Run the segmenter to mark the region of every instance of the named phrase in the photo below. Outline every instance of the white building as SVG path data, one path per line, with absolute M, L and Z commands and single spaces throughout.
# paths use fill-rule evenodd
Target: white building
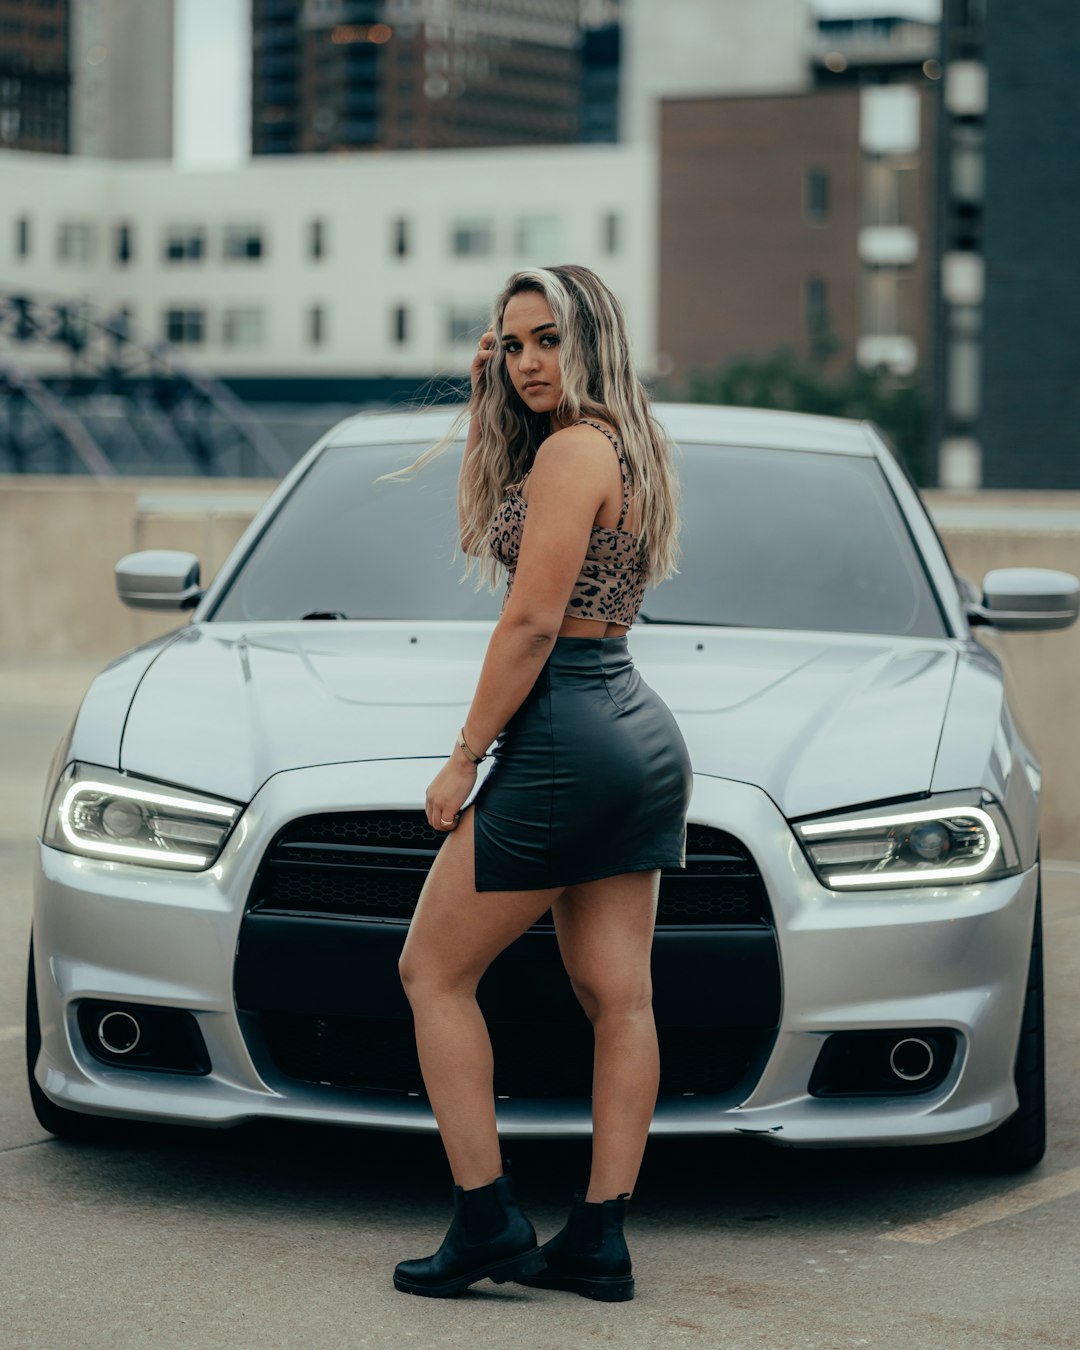
M 233 170 L 178 170 L 168 163 L 119 162 L 14 153 L 0 154 L 0 293 L 83 300 L 107 312 L 126 311 L 136 332 L 173 342 L 192 364 L 217 376 L 318 379 L 387 376 L 422 377 L 465 372 L 494 297 L 511 272 L 523 266 L 572 261 L 595 268 L 624 301 L 640 367 L 648 371 L 655 353 L 656 199 L 654 155 L 640 146 L 574 146 L 566 147 L 270 158 Z M 56 368 L 56 356 L 28 347 L 16 357 L 37 372 Z
M 655 143 L 658 132 L 658 109 L 661 98 L 798 92 L 811 86 L 812 17 L 809 0 L 623 0 L 624 51 L 620 76 L 620 138 L 625 142 Z

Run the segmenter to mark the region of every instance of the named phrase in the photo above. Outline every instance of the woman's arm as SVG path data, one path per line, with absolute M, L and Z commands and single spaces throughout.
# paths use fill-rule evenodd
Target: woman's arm
M 567 603 L 585 557 L 593 522 L 612 486 L 612 459 L 608 445 L 600 445 L 587 428 L 566 428 L 542 444 L 529 479 L 529 499 L 513 590 L 488 644 L 476 691 L 463 728 L 467 744 L 476 755 L 484 753 L 524 701 L 546 660 L 560 628 Z M 429 787 L 427 801 L 429 822 L 437 829 L 453 828 L 442 823 L 453 821 L 472 788 L 477 768 L 456 745 L 446 765 Z

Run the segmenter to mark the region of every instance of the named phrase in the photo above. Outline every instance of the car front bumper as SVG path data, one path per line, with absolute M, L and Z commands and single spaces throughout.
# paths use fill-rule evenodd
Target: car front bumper
M 751 1078 L 736 1095 L 661 1095 L 654 1115 L 653 1134 L 745 1134 L 793 1146 L 933 1143 L 972 1137 L 995 1127 L 1017 1108 L 1013 1067 L 1025 989 L 1038 879 L 1036 868 L 1009 878 L 964 886 L 836 893 L 821 888 L 782 814 L 762 791 L 744 783 L 698 776 L 691 806 L 691 819 L 735 834 L 753 852 L 772 903 L 782 982 L 781 1017 Z M 213 869 L 195 875 L 87 859 L 42 846 L 35 887 L 36 978 L 42 1036 L 36 1079 L 49 1099 L 75 1112 L 224 1127 L 261 1117 L 412 1131 L 434 1131 L 434 1121 L 423 1098 L 405 1093 L 343 1089 L 283 1076 L 263 1050 L 252 1015 L 238 1010 L 234 994 L 237 950 L 245 907 L 264 850 L 280 828 L 298 816 L 323 812 L 416 808 L 436 762 L 417 759 L 322 766 L 275 775 L 259 790 Z M 929 1027 L 954 1029 L 959 1049 L 944 1081 L 931 1091 L 911 1095 L 823 1098 L 808 1094 L 809 1079 L 825 1039 L 834 1032 Z M 193 1076 L 105 1065 L 88 1052 L 78 1027 L 77 1007 L 84 998 L 183 1009 L 195 1016 L 210 1055 L 211 1073 Z M 583 1135 L 590 1131 L 589 1099 L 511 1097 L 496 1102 L 501 1130 L 508 1136 Z M 738 968 L 730 950 L 717 947 L 719 983 Z M 717 989 L 718 1009 L 754 995 Z M 730 1016 L 717 1013 L 718 1045 Z

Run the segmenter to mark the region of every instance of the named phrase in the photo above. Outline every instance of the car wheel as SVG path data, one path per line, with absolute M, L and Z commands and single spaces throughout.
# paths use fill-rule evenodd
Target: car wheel
M 1014 1072 L 1019 1105 L 1017 1112 L 990 1133 L 957 1146 L 971 1166 L 983 1172 L 1002 1174 L 1021 1172 L 1036 1166 L 1044 1156 L 1046 1142 L 1045 1059 L 1041 897 L 1041 878 L 1037 898 L 1026 994 Z
M 29 956 L 26 1003 L 25 1038 L 28 1088 L 34 1113 L 40 1125 L 48 1132 L 60 1138 L 76 1142 L 112 1142 L 131 1139 L 134 1132 L 129 1122 L 71 1111 L 52 1102 L 44 1093 L 36 1081 L 34 1071 L 41 1045 L 40 1025 L 36 992 L 33 940 L 31 939 Z

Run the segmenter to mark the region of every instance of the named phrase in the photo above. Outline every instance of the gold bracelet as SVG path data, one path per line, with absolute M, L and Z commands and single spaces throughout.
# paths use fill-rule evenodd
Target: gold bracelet
M 462 727 L 459 732 L 457 743 L 471 762 L 478 765 L 482 760 L 486 758 L 486 754 L 477 756 L 468 745 L 464 736 L 464 727 Z

